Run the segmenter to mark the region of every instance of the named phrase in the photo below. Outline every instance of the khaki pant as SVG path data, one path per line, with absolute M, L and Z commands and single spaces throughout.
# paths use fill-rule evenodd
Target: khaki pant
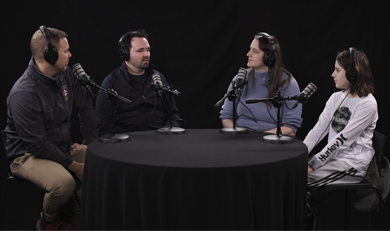
M 25 155 L 17 158 L 13 162 L 10 167 L 15 178 L 17 178 L 32 182 L 46 192 L 44 196 L 43 205 L 45 216 L 47 222 L 54 222 L 60 217 L 61 210 L 67 203 L 71 197 L 75 189 L 76 184 L 74 179 L 67 169 L 66 169 L 61 165 L 55 162 L 45 159 L 38 158 L 30 153 L 25 153 Z M 84 163 L 86 150 L 81 150 L 79 151 L 71 151 L 70 154 L 73 160 L 79 163 Z M 77 193 L 81 196 L 81 191 Z

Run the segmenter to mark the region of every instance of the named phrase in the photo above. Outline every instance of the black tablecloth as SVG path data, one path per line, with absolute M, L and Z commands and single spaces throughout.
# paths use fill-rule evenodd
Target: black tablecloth
M 297 140 L 290 144 L 270 144 L 262 142 L 263 133 L 252 132 L 242 135 L 224 135 L 213 129 L 191 129 L 180 135 L 161 135 L 151 131 L 130 133 L 131 141 L 124 143 L 106 143 L 94 142 L 89 145 L 85 165 L 84 173 L 81 218 L 81 229 L 90 230 L 103 229 L 107 230 L 124 229 L 234 229 L 238 230 L 251 229 L 304 229 L 307 175 L 307 148 L 302 142 Z

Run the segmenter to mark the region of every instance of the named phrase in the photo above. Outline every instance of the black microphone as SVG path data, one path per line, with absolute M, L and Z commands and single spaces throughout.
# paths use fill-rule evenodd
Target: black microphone
M 246 98 L 245 103 L 250 104 L 261 102 L 270 101 L 272 101 L 272 99 L 267 98 L 264 98 L 260 99 L 247 99 Z
M 317 88 L 313 83 L 309 83 L 307 87 L 297 96 L 294 96 L 298 98 L 296 103 L 293 105 L 292 109 L 296 108 L 297 107 L 299 103 L 305 104 L 308 100 L 313 94 L 317 89 Z
M 305 104 L 308 100 L 313 94 L 317 89 L 317 87 L 312 83 L 310 83 L 299 95 L 295 95 L 286 97 L 283 97 L 283 100 L 297 100 L 297 102 L 293 105 L 292 109 L 296 108 L 297 107 L 299 103 Z M 263 98 L 261 99 L 247 99 L 246 98 L 245 103 L 250 104 L 261 102 L 270 101 L 273 99 L 271 98 Z
M 77 79 L 85 85 L 90 85 L 91 81 L 91 80 L 90 76 L 87 75 L 79 63 L 76 63 L 76 64 L 72 66 L 73 71 L 76 76 Z
M 124 102 L 129 104 L 130 102 L 131 104 L 131 100 L 117 94 L 117 92 L 112 89 L 105 89 L 102 87 L 96 84 L 93 79 L 88 76 L 83 69 L 79 63 L 77 63 L 71 67 L 76 77 L 81 83 L 87 87 L 87 88 L 91 93 L 93 95 L 91 88 L 90 90 L 90 85 L 92 85 L 102 90 L 107 94 L 114 96 Z
M 247 81 L 245 79 L 247 71 L 245 68 L 240 68 L 236 78 L 232 85 L 233 85 L 234 88 L 240 88 L 242 89 L 245 85 L 246 83 L 247 85 Z
M 224 95 L 225 96 L 214 105 L 215 107 L 219 107 L 224 103 L 225 99 L 232 95 L 238 87 L 242 89 L 248 82 L 245 79 L 247 71 L 245 68 L 240 68 L 238 73 L 234 81 L 232 81 L 232 88 L 228 93 Z M 229 99 L 230 101 L 230 98 Z
M 161 90 L 163 86 L 160 75 L 158 73 L 154 73 L 152 76 L 153 83 L 152 84 L 156 90 Z
M 173 94 L 173 95 L 180 96 L 181 94 L 180 92 L 174 89 L 171 89 L 171 88 L 164 85 L 163 84 L 160 75 L 158 73 L 154 73 L 152 76 L 152 81 L 153 79 L 152 85 L 153 85 L 155 89 L 161 91 L 164 95 L 164 93 L 169 92 Z

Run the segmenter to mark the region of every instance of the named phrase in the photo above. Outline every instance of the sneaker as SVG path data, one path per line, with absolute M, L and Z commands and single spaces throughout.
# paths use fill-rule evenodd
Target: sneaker
M 47 230 L 47 231 L 52 230 L 58 230 L 59 226 L 63 223 L 62 222 L 61 220 L 58 220 L 52 223 L 48 223 L 47 221 L 46 225 L 46 229 L 43 229 L 43 223 L 42 225 L 43 221 L 41 217 L 37 222 L 36 229 L 36 230 L 40 231 Z
M 73 217 L 70 218 L 65 220 L 65 222 L 60 226 L 59 227 L 60 230 L 64 230 L 71 231 L 79 230 L 79 220 L 78 218 L 73 216 Z

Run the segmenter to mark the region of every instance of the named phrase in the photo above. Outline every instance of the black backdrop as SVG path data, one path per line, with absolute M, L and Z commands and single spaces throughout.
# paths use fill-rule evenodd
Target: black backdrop
M 370 61 L 375 80 L 376 94 L 379 110 L 378 131 L 390 136 L 388 118 L 389 82 L 387 66 L 390 36 L 388 32 L 390 19 L 388 12 L 390 1 L 383 0 L 365 1 L 342 1 L 338 0 L 316 1 L 282 0 L 264 1 L 234 0 L 180 1 L 49 1 L 36 0 L 32 1 L 1 1 L 0 6 L 2 12 L 0 18 L 2 33 L 0 46 L 2 57 L 0 72 L 1 79 L 0 90 L 1 103 L 0 128 L 6 127 L 6 98 L 13 84 L 25 70 L 31 56 L 29 45 L 32 34 L 41 25 L 58 28 L 69 34 L 70 50 L 74 56 L 70 59 L 70 66 L 79 62 L 88 74 L 100 85 L 105 76 L 120 65 L 121 61 L 117 53 L 117 42 L 122 34 L 131 29 L 144 28 L 150 34 L 151 60 L 175 88 L 181 92 L 182 96 L 176 98 L 181 117 L 188 121 L 181 124 L 185 128 L 220 128 L 219 109 L 212 107 L 224 94 L 231 80 L 241 67 L 246 67 L 246 54 L 255 33 L 264 31 L 276 36 L 281 44 L 285 66 L 296 78 L 302 91 L 310 81 L 317 86 L 318 90 L 304 106 L 302 127 L 296 135 L 303 139 L 316 122 L 329 96 L 336 90 L 331 76 L 337 51 L 347 49 L 352 46 L 365 51 Z M 79 142 L 80 138 L 76 131 L 74 140 Z M 78 120 L 72 119 L 76 125 Z

